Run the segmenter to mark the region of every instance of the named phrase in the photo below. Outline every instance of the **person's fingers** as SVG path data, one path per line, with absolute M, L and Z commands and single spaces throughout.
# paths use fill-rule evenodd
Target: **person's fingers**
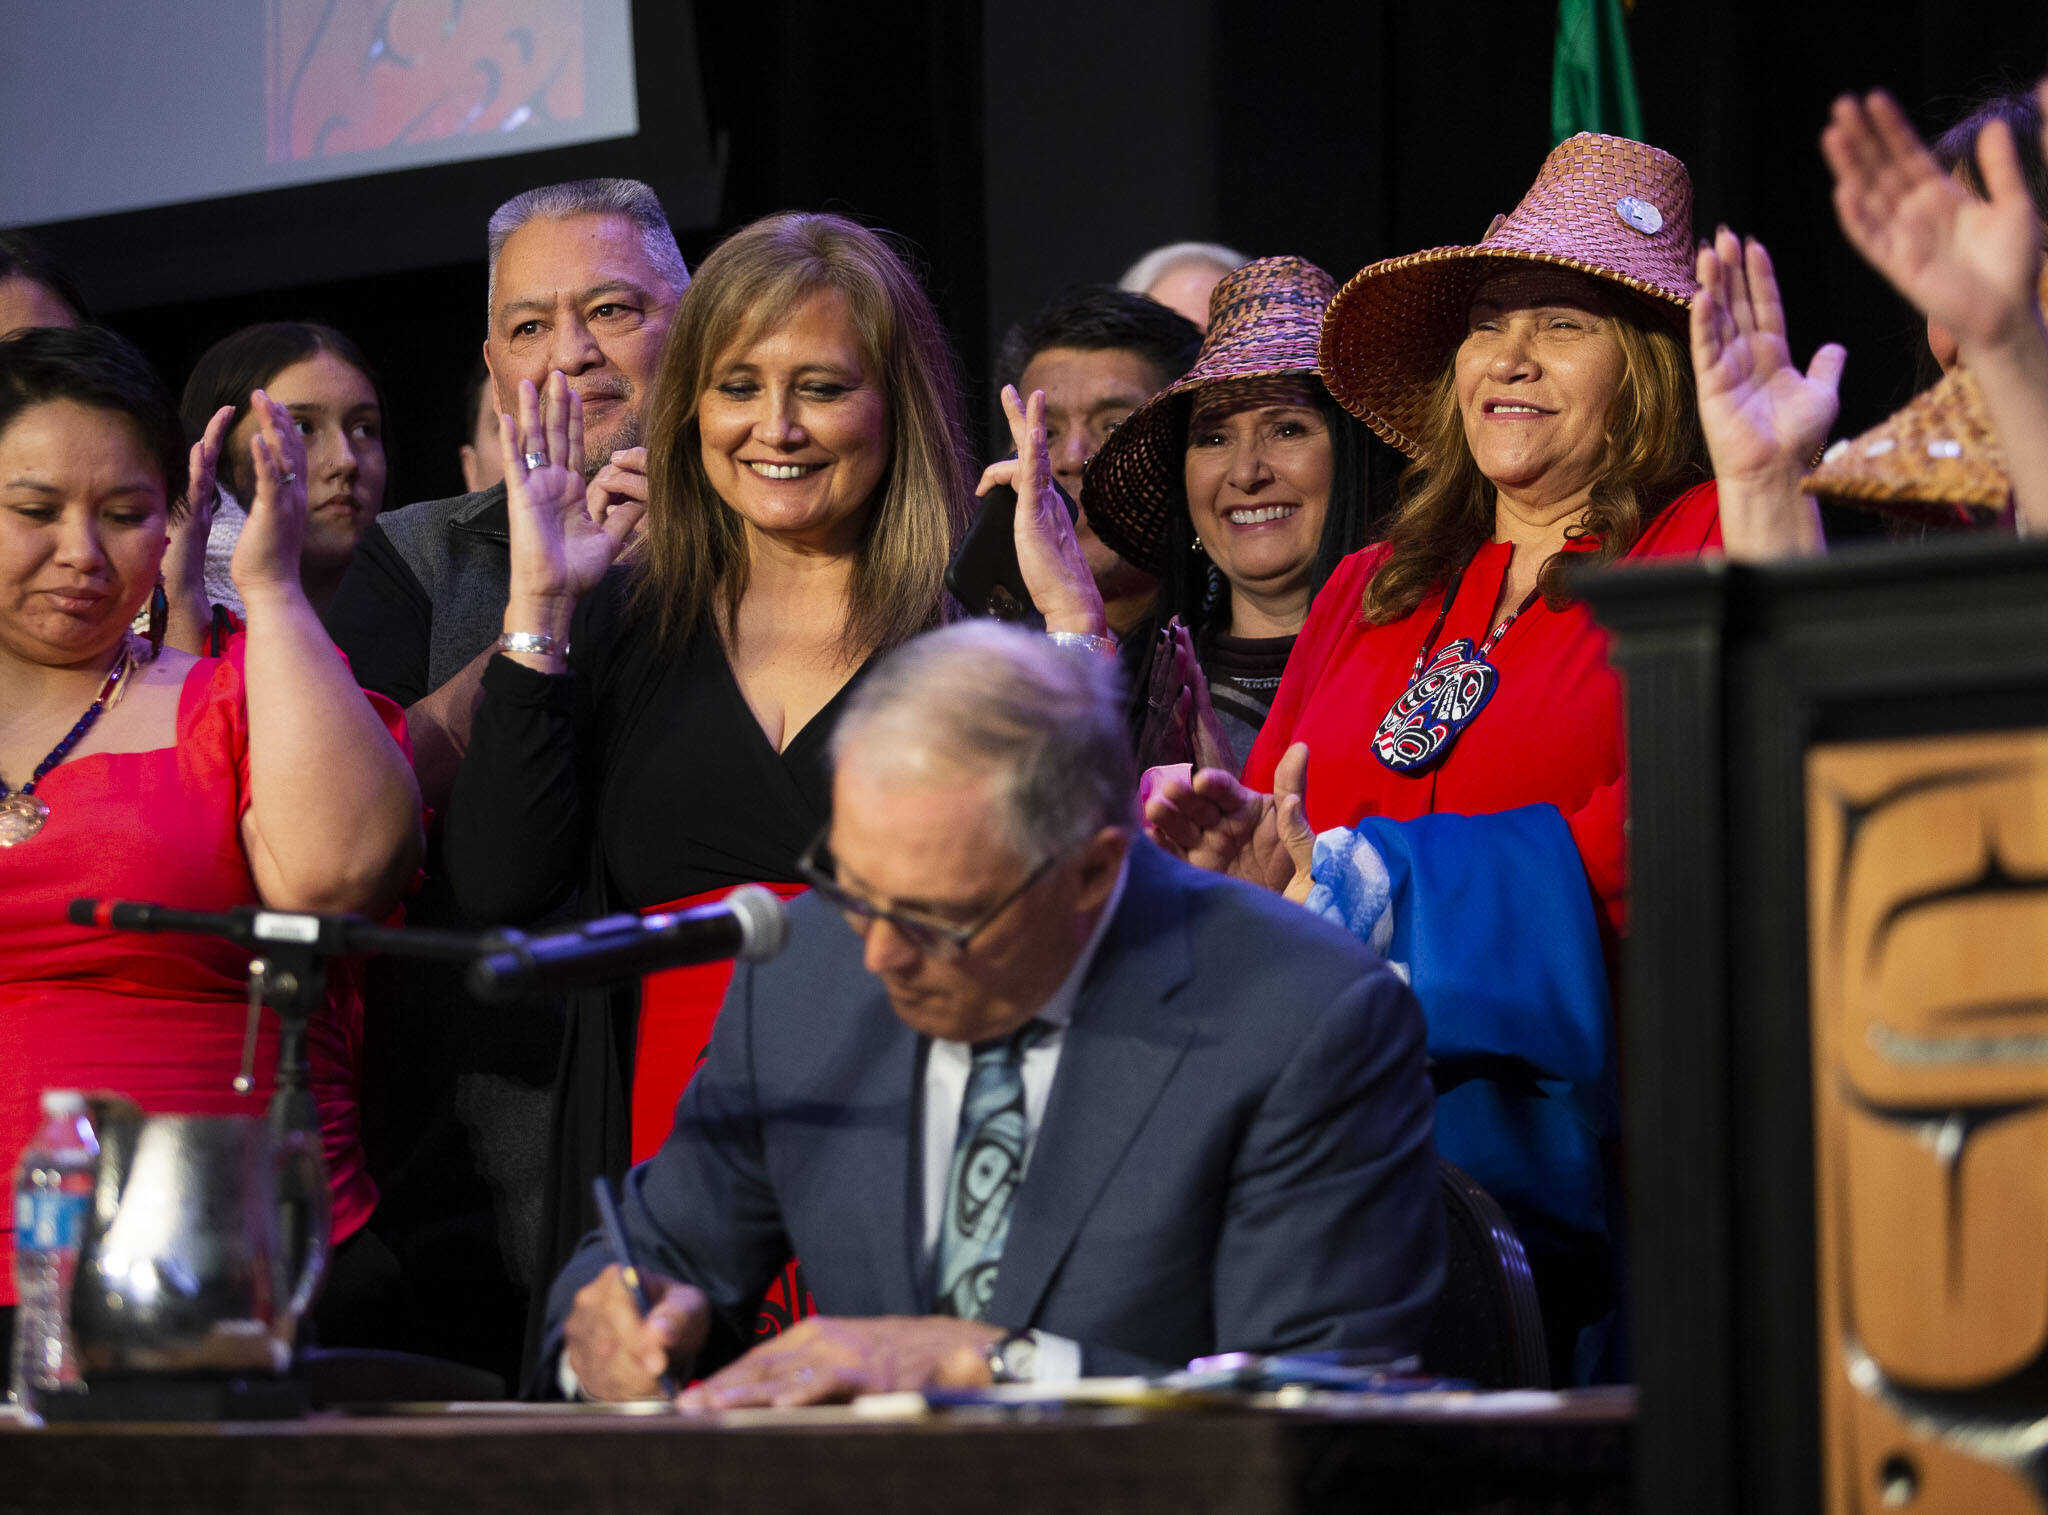
M 546 381 L 542 410 L 544 449 L 551 462 L 565 465 L 568 454 L 568 426 L 569 388 L 566 377 L 558 370 L 551 370 Z
M 1993 118 L 1978 135 L 1975 152 L 1988 199 L 1995 205 L 2031 204 L 2016 139 L 2007 121 Z
M 1017 460 L 1013 458 L 1001 460 L 988 466 L 983 472 L 975 491 L 977 497 L 985 496 L 991 489 L 1000 485 L 1013 487 L 1019 465 Z
M 518 441 L 515 421 L 510 413 L 498 412 L 498 435 L 503 469 L 508 482 L 508 489 L 517 489 L 523 498 L 525 483 L 528 473 Z
M 655 1372 L 665 1371 L 675 1352 L 684 1351 L 694 1354 L 704 1329 L 706 1304 L 703 1295 L 697 1290 L 661 1280 L 663 1284 L 640 1323 L 644 1336 L 661 1349 Z M 651 1278 L 646 1281 L 652 1293 L 657 1288 L 657 1281 Z
M 1814 355 L 1806 374 L 1808 381 L 1825 387 L 1831 394 L 1838 393 L 1839 385 L 1846 363 L 1846 348 L 1840 344 L 1828 343 L 1819 348 Z
M 1234 814 L 1256 803 L 1260 796 L 1256 792 L 1241 784 L 1234 774 L 1222 768 L 1206 768 L 1196 771 L 1191 788 L 1198 799 L 1206 800 L 1222 815 Z
M 517 399 L 518 439 L 522 458 L 529 452 L 546 454 L 546 443 L 538 392 L 530 380 L 521 380 Z
M 1304 804 L 1298 795 L 1288 794 L 1281 797 L 1276 809 L 1279 838 L 1293 863 L 1296 875 L 1309 873 L 1313 860 L 1315 834 L 1307 819 Z
M 1292 796 L 1305 802 L 1308 765 L 1310 750 L 1306 742 L 1295 742 L 1287 748 L 1275 769 L 1273 793 L 1277 796 Z
M 1704 377 L 1718 361 L 1721 346 L 1716 325 L 1714 286 L 1714 254 L 1703 244 L 1697 254 L 1695 266 L 1696 292 L 1688 309 L 1689 341 L 1696 377 Z
M 1171 848 L 1184 856 L 1199 847 L 1204 839 L 1204 833 L 1189 820 L 1184 813 L 1172 806 L 1155 799 L 1145 805 L 1144 818 L 1149 832 L 1157 839 L 1164 839 Z
M 589 1395 L 604 1399 L 640 1398 L 652 1392 L 667 1366 L 668 1354 L 662 1339 L 648 1330 L 638 1313 L 619 1269 L 614 1263 L 576 1293 L 564 1334 L 570 1364 Z
M 1741 240 L 1725 225 L 1718 228 L 1715 237 L 1715 252 L 1722 269 L 1729 313 L 1738 334 L 1746 335 L 1755 329 L 1750 295 L 1745 272 Z
M 1745 276 L 1750 296 L 1750 303 L 1757 330 L 1782 337 L 1786 334 L 1782 298 L 1771 257 L 1763 244 L 1752 236 L 1744 239 Z
M 615 550 L 623 550 L 645 519 L 647 506 L 637 501 L 617 501 L 611 506 L 600 525 L 605 534 L 612 542 Z
M 1868 101 L 1852 96 L 1844 96 L 1838 104 L 1836 123 L 1842 131 L 1844 144 L 1857 176 L 1874 180 L 1883 171 L 1885 156 L 1882 139 L 1870 114 Z
M 224 405 L 218 409 L 210 419 L 197 446 L 204 458 L 209 478 L 214 475 L 225 440 L 234 420 L 235 407 Z
M 1923 160 L 1931 165 L 1932 160 L 1902 108 L 1887 91 L 1872 91 L 1865 101 L 1866 116 L 1874 133 L 1882 161 L 1888 168 L 1916 175 Z
M 855 1371 L 836 1365 L 821 1365 L 816 1367 L 800 1368 L 778 1387 L 771 1402 L 775 1408 L 791 1408 L 815 1404 L 848 1402 L 866 1390 L 865 1379 Z
M 571 472 L 581 476 L 586 465 L 585 438 L 583 404 L 580 394 L 566 386 L 567 391 L 566 448 L 560 459 Z

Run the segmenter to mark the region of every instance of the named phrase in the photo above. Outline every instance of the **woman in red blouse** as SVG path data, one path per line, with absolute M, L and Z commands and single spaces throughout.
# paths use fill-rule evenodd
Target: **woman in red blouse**
M 1439 1086 L 1438 1146 L 1492 1189 L 1521 1227 L 1539 1277 L 1559 1372 L 1569 1370 L 1576 1329 L 1605 1315 L 1613 1296 L 1606 1152 L 1618 1133 L 1607 958 L 1626 921 L 1622 693 L 1600 629 L 1569 593 L 1568 569 L 1717 550 L 1759 558 L 1819 547 L 1814 511 L 1761 508 L 1814 452 L 1833 418 L 1841 349 L 1824 349 L 1806 375 L 1790 366 L 1767 256 L 1724 232 L 1714 250 L 1693 248 L 1690 179 L 1677 159 L 1635 141 L 1583 134 L 1554 149 L 1529 195 L 1476 246 L 1435 249 L 1369 266 L 1338 294 L 1324 323 L 1320 371 L 1334 397 L 1412 458 L 1385 540 L 1346 560 L 1318 594 L 1241 783 L 1220 772 L 1152 775 L 1145 818 L 1156 840 L 1182 856 L 1284 890 L 1353 930 L 1407 970 L 1426 1014 Z M 1711 451 L 1720 483 L 1705 482 L 1702 452 Z
M 307 510 L 304 447 L 289 413 L 258 391 L 253 508 L 233 562 L 249 625 L 224 658 L 198 658 L 134 637 L 128 626 L 158 580 L 172 510 L 184 495 L 188 470 L 177 413 L 161 383 L 126 342 L 97 328 L 38 330 L 0 343 L 0 1046 L 0 1162 L 10 1167 L 33 1128 L 38 1092 L 49 1087 L 115 1090 L 151 1113 L 262 1114 L 275 1059 L 274 1027 L 265 1025 L 255 1090 L 234 1093 L 245 1018 L 247 951 L 204 937 L 123 934 L 66 924 L 66 903 L 77 897 L 142 899 L 205 912 L 260 902 L 280 909 L 386 912 L 418 864 L 421 819 L 397 710 L 360 693 L 307 602 L 297 566 Z M 354 1137 L 354 1027 L 316 1022 L 308 1041 L 335 1196 L 336 1240 L 360 1226 L 375 1200 Z M 0 1228 L 0 1314 L 11 1315 L 13 1235 Z

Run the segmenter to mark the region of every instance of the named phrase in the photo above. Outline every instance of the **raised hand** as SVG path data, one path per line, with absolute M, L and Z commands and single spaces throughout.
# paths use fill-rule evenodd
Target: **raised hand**
M 526 380 L 520 386 L 517 417 L 500 413 L 499 434 L 506 475 L 512 601 L 573 608 L 575 601 L 600 580 L 616 558 L 636 518 L 630 511 L 607 511 L 603 523 L 592 518 L 582 475 L 583 425 L 581 401 L 558 370 L 549 375 L 544 395 Z
M 211 611 L 204 575 L 208 538 L 218 499 L 216 482 L 219 456 L 235 411 L 232 406 L 222 406 L 209 421 L 200 439 L 189 449 L 188 486 L 181 515 L 169 528 L 169 545 L 163 561 L 163 584 L 169 608 L 166 642 L 173 647 L 196 654 L 203 652 Z
M 1989 122 L 1977 138 L 1976 157 L 1989 200 L 1980 200 L 1940 168 L 1893 99 L 1881 90 L 1861 99 L 1847 95 L 1836 101 L 1820 145 L 1835 178 L 1834 204 L 1845 233 L 1855 249 L 1926 315 L 1954 335 L 1961 349 L 2002 346 L 2038 320 L 2036 290 L 2042 259 L 2040 226 L 2027 191 L 2014 139 L 2004 121 Z
M 256 598 L 281 592 L 301 593 L 300 558 L 307 513 L 305 444 L 292 415 L 260 388 L 252 393 L 250 412 L 259 426 L 250 443 L 255 484 L 252 501 L 247 502 L 248 517 L 230 563 L 232 578 L 246 605 Z
M 1695 270 L 1700 286 L 1691 308 L 1691 347 L 1701 421 L 1717 477 L 1724 480 L 1784 476 L 1796 480 L 1812 461 L 1839 413 L 1838 386 L 1847 354 L 1838 343 L 1821 346 L 1803 375 L 1791 357 L 1779 287 L 1768 251 L 1753 238 L 1741 239 L 1723 226 L 1711 246 L 1702 246 Z
M 1079 547 L 1072 520 L 1053 482 L 1045 429 L 1043 392 L 1034 391 L 1028 402 L 1021 400 L 1014 386 L 1005 385 L 1001 398 L 1017 452 L 1016 458 L 999 462 L 986 469 L 976 489 L 981 496 L 1000 483 L 1016 489 L 1015 542 L 1022 579 L 1048 630 L 1100 635 L 1108 630 L 1102 599 Z

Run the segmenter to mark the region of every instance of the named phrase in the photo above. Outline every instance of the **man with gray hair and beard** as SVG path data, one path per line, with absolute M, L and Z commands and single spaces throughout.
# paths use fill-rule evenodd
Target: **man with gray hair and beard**
M 392 1250 L 413 1304 L 407 1320 L 393 1324 L 395 1338 L 415 1350 L 472 1363 L 516 1380 L 526 1341 L 540 1230 L 551 1094 L 561 1046 L 563 1007 L 558 995 L 487 1007 L 469 996 L 457 966 L 382 959 L 367 965 L 363 1091 L 364 1141 L 383 1197 L 371 1226 Z M 618 549 L 643 510 L 647 492 L 641 422 L 666 331 L 690 277 L 655 192 L 635 179 L 595 179 L 535 188 L 501 205 L 488 222 L 490 289 L 484 352 L 490 383 L 484 407 L 518 416 L 523 404 L 545 411 L 565 431 L 571 390 L 581 402 L 582 442 L 563 459 L 590 479 L 587 508 Z M 406 706 L 417 776 L 430 806 L 445 806 L 481 695 L 480 674 L 497 647 L 510 579 L 506 489 L 502 481 L 484 490 L 386 512 L 363 536 L 329 613 L 329 629 L 363 685 Z M 470 927 L 444 880 L 437 829 L 430 835 L 427 881 L 406 903 L 410 923 L 448 928 Z
M 652 1309 L 641 1319 L 601 1236 L 590 1236 L 554 1285 L 537 1383 L 595 1399 L 626 1399 L 702 1374 L 684 1409 L 815 1403 L 869 1392 L 1150 1371 L 1220 1350 L 1414 1349 L 1428 1324 L 1443 1277 L 1443 1243 L 1420 1012 L 1404 984 L 1371 950 L 1268 893 L 1181 865 L 1136 835 L 1133 767 L 1113 661 L 988 621 L 914 639 L 881 662 L 859 685 L 834 734 L 833 818 L 799 866 L 814 890 L 790 906 L 790 947 L 777 959 L 739 969 L 665 1146 L 627 1175 L 621 1215 Z M 820 1314 L 747 1351 L 761 1294 L 792 1253 L 801 1257 Z

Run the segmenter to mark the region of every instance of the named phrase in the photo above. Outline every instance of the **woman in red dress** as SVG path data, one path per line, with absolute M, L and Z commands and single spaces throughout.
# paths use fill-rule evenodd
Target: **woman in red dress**
M 1620 687 L 1600 629 L 1568 592 L 1568 568 L 1720 550 L 1758 558 L 1819 547 L 1815 512 L 1758 509 L 1812 455 L 1833 419 L 1841 349 L 1824 349 L 1807 375 L 1790 366 L 1767 257 L 1724 232 L 1717 249 L 1694 251 L 1689 176 L 1671 155 L 1626 139 L 1581 134 L 1554 149 L 1529 195 L 1476 246 L 1434 249 L 1372 265 L 1337 295 L 1324 324 L 1320 371 L 1334 397 L 1412 458 L 1386 539 L 1342 563 L 1315 600 L 1241 784 L 1218 772 L 1153 778 L 1146 821 L 1168 849 L 1300 897 L 1404 966 L 1426 1014 L 1439 1089 L 1438 1147 L 1495 1193 L 1522 1231 L 1538 1276 L 1559 1373 L 1569 1373 L 1577 1329 L 1607 1314 L 1615 1294 L 1609 1155 L 1619 1132 L 1607 960 L 1625 923 L 1624 754 Z M 1719 483 L 1703 482 L 1702 450 L 1711 450 Z
M 290 415 L 258 391 L 255 498 L 233 565 L 249 625 L 224 658 L 196 658 L 132 635 L 129 625 L 157 582 L 171 514 L 185 492 L 188 469 L 176 410 L 162 385 L 125 341 L 95 328 L 33 331 L 0 344 L 0 1041 L 0 1159 L 10 1166 L 33 1129 L 38 1092 L 48 1086 L 115 1090 L 151 1113 L 262 1114 L 268 1098 L 276 1041 L 266 1023 L 253 1092 L 234 1093 L 245 1019 L 247 951 L 206 937 L 124 934 L 67 924 L 66 904 L 77 897 L 142 899 L 205 912 L 259 903 L 282 909 L 384 912 L 418 864 L 420 805 L 402 742 L 402 714 L 360 693 L 307 603 L 297 570 L 306 506 L 304 449 Z M 308 1039 L 335 1197 L 336 1240 L 359 1228 L 375 1200 L 353 1136 L 354 1027 L 319 1022 Z M 13 1303 L 13 1232 L 0 1228 L 0 1307 Z

